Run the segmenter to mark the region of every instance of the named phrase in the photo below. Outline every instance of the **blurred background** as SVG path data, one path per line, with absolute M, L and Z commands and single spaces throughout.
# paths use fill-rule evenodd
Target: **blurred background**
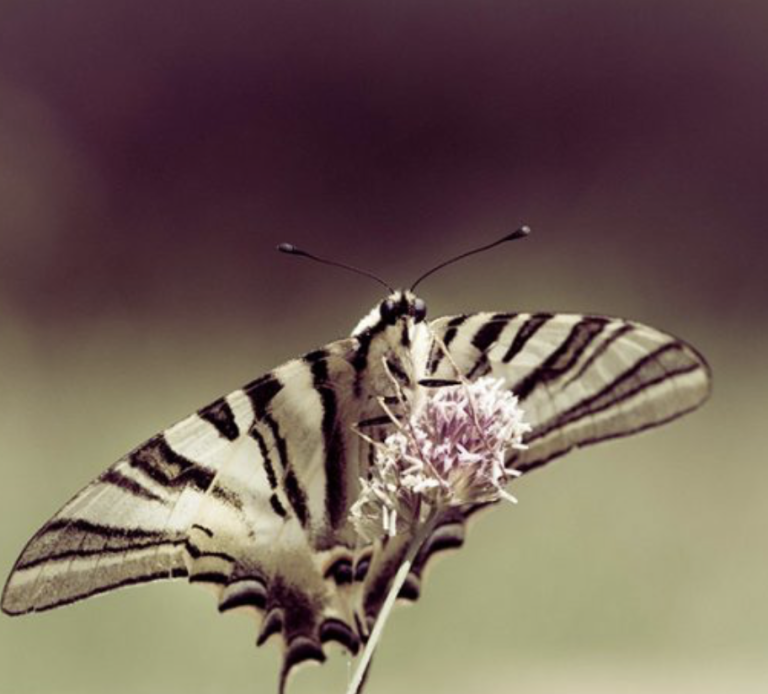
M 682 335 L 708 356 L 715 374 L 715 394 L 704 409 L 668 427 L 575 453 L 514 485 L 521 504 L 494 510 L 474 524 L 466 548 L 435 563 L 418 605 L 395 612 L 374 665 L 368 692 L 682 692 L 768 691 L 766 395 L 768 216 L 768 48 L 768 11 L 763 2 L 640 1 L 300 2 L 83 0 L 4 2 L 0 3 L 0 575 L 6 576 L 24 543 L 66 499 L 130 448 L 184 415 L 283 361 L 346 333 L 381 296 L 380 287 L 352 275 L 276 255 L 274 245 L 285 240 L 377 272 L 392 284 L 406 285 L 433 263 L 528 222 L 533 237 L 445 271 L 420 288 L 433 316 L 471 310 L 574 310 L 631 317 Z M 276 645 L 254 651 L 255 626 L 242 616 L 219 617 L 211 597 L 183 583 L 165 583 L 111 594 L 61 610 L 19 619 L 0 617 L 0 690 L 19 694 L 275 692 L 279 655 Z M 342 692 L 347 679 L 347 661 L 338 653 L 325 668 L 300 670 L 291 692 Z

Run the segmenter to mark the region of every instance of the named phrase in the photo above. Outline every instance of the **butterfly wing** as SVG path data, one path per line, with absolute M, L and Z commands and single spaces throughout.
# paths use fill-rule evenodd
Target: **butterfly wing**
M 710 388 L 710 371 L 703 357 L 683 341 L 656 329 L 626 320 L 576 314 L 503 314 L 481 313 L 440 319 L 432 325 L 435 334 L 446 346 L 450 359 L 434 344 L 427 371 L 432 378 L 455 377 L 455 366 L 470 380 L 487 374 L 504 379 L 519 400 L 533 429 L 525 438 L 529 450 L 515 452 L 508 464 L 522 472 L 527 472 L 578 447 L 637 432 L 665 423 L 697 408 L 707 398 Z
M 710 391 L 710 371 L 703 357 L 683 341 L 653 328 L 626 320 L 575 314 L 479 313 L 440 318 L 431 323 L 432 341 L 424 371 L 426 379 L 455 381 L 458 373 L 471 380 L 487 375 L 503 378 L 518 397 L 532 431 L 524 437 L 528 450 L 514 450 L 507 465 L 525 473 L 577 447 L 637 432 L 668 422 L 700 406 Z M 451 509 L 443 513 L 436 528 L 419 553 L 401 596 L 412 599 L 418 598 L 422 573 L 431 555 L 441 550 L 460 547 L 464 541 L 466 519 L 483 505 Z M 376 615 L 404 551 L 393 546 L 375 556 L 374 578 L 367 587 L 364 603 L 366 615 Z
M 332 343 L 322 350 L 290 362 L 204 408 L 156 436 L 124 457 L 67 503 L 27 544 L 11 573 L 2 598 L 2 610 L 13 615 L 49 609 L 127 585 L 188 575 L 190 581 L 210 584 L 218 591 L 220 611 L 249 606 L 264 614 L 260 642 L 281 631 L 286 649 L 282 682 L 294 664 L 310 658 L 323 660 L 322 643 L 333 639 L 356 651 L 358 638 L 348 590 L 355 539 L 346 517 L 357 492 L 359 460 L 365 443 L 351 430 L 357 416 L 355 400 L 345 397 L 356 375 L 350 359 L 357 341 L 350 339 Z
M 159 579 L 186 575 L 183 549 L 192 512 L 213 480 L 224 453 L 217 436 L 196 414 L 143 444 L 119 461 L 69 501 L 28 543 L 15 565 L 4 590 L 2 608 L 6 613 L 14 615 L 54 608 L 115 588 Z M 197 444 L 209 451 L 205 461 L 191 459 L 185 453 Z
M 14 567 L 3 594 L 2 609 L 12 615 L 48 609 L 127 585 L 180 576 L 215 587 L 221 611 L 250 607 L 263 615 L 259 644 L 277 632 L 282 634 L 285 650 L 281 690 L 293 666 L 307 659 L 324 660 L 323 643 L 333 639 L 354 652 L 377 614 L 407 548 L 408 537 L 362 548 L 347 517 L 373 449 L 352 427 L 378 412 L 375 379 L 369 375 L 371 343 L 353 337 L 294 360 L 219 400 L 139 446 L 77 495 L 32 538 Z M 520 399 L 533 430 L 527 438 L 528 450 L 514 453 L 508 464 L 526 472 L 578 446 L 656 426 L 696 408 L 708 394 L 709 373 L 703 358 L 676 338 L 638 324 L 600 317 L 540 314 L 476 314 L 439 319 L 431 324 L 430 344 L 413 346 L 412 355 L 426 355 L 416 370 L 431 380 L 456 379 L 456 370 L 471 380 L 487 373 L 504 379 Z M 446 511 L 417 558 L 400 595 L 416 599 L 422 570 L 434 551 L 462 545 L 465 521 L 474 507 Z M 410 350 L 404 338 L 393 349 Z M 387 426 L 370 434 L 381 440 Z

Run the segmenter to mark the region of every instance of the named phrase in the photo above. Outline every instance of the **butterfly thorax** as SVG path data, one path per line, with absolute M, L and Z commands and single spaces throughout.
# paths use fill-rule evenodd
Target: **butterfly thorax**
M 378 397 L 394 396 L 396 383 L 408 394 L 413 393 L 423 375 L 429 343 L 429 331 L 425 322 L 426 308 L 425 302 L 408 290 L 398 290 L 389 296 L 371 310 L 358 324 L 352 332 L 352 337 L 357 339 L 358 347 L 354 363 L 358 376 L 355 386 L 355 395 L 368 398 L 374 406 Z

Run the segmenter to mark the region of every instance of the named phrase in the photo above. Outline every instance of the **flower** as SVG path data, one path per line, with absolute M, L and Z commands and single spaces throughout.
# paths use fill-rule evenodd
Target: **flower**
M 492 502 L 501 499 L 517 501 L 503 489 L 510 479 L 519 475 L 517 471 L 505 468 L 505 460 L 510 449 L 524 449 L 523 436 L 532 429 L 524 420 L 517 398 L 505 388 L 503 379 L 484 377 L 477 380 L 429 390 L 424 401 L 401 421 L 389 413 L 397 429 L 382 442 L 371 442 L 376 448 L 369 479 L 361 479 L 361 494 L 351 510 L 351 517 L 358 533 L 368 541 L 414 528 L 436 510 L 450 506 Z

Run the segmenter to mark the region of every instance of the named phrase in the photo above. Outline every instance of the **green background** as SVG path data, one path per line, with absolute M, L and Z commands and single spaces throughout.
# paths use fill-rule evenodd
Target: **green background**
M 173 1 L 158 3 L 76 1 L 0 4 L 0 573 L 6 575 L 26 541 L 66 499 L 134 445 L 200 406 L 285 360 L 345 334 L 380 297 L 378 287 L 360 278 L 276 255 L 273 246 L 286 240 L 380 273 L 389 283 L 405 285 L 431 264 L 528 222 L 534 236 L 443 272 L 420 288 L 433 316 L 471 310 L 563 310 L 627 316 L 681 335 L 706 354 L 715 372 L 714 397 L 701 411 L 662 429 L 577 452 L 513 485 L 520 504 L 490 511 L 473 525 L 467 546 L 434 562 L 418 605 L 395 611 L 374 664 L 369 691 L 514 692 L 518 694 L 564 692 L 764 692 L 768 687 L 768 600 L 766 423 L 768 151 L 763 140 L 768 108 L 765 11 L 760 3 L 655 2 L 211 3 Z M 0 616 L 0 691 L 22 694 L 274 692 L 280 659 L 277 644 L 255 651 L 255 624 L 240 616 L 218 617 L 214 601 L 201 589 L 171 582 L 112 593 L 65 609 L 18 619 Z M 291 692 L 343 692 L 347 659 L 337 652 L 325 667 L 300 670 Z

